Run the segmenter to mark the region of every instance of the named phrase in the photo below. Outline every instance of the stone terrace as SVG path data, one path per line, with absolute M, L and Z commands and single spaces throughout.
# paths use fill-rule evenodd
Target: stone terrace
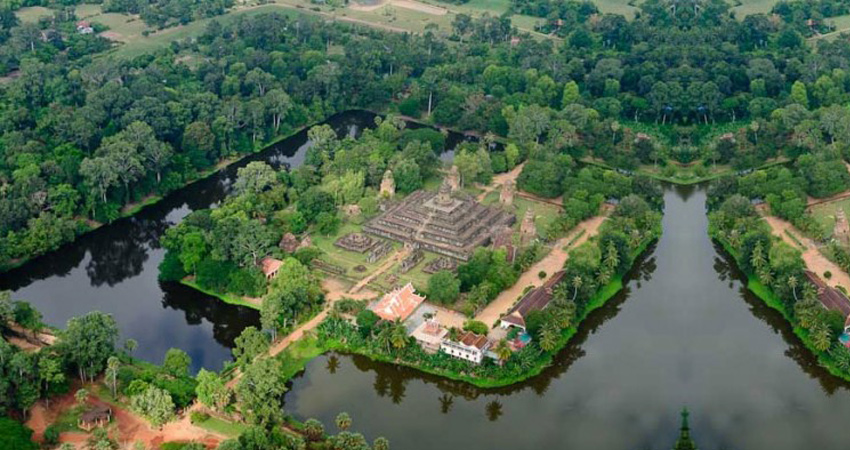
M 364 228 L 365 232 L 402 242 L 417 244 L 421 249 L 467 261 L 475 248 L 489 243 L 492 237 L 492 230 L 511 225 L 517 220 L 514 215 L 498 208 L 485 206 L 479 203 L 473 197 L 461 192 L 453 194 L 448 183 L 444 182 L 438 192 L 416 191 L 400 202 L 390 206 L 386 211 L 368 223 Z

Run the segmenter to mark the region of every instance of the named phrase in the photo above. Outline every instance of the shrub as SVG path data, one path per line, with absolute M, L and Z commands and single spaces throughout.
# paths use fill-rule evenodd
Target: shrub
M 823 273 L 825 279 L 831 279 L 832 275 L 831 271 L 828 270 Z
M 546 278 L 547 274 L 545 271 L 541 270 L 538 274 L 538 276 L 541 280 L 542 279 Z
M 408 97 L 408 98 L 400 102 L 398 106 L 400 112 L 404 115 L 415 117 L 419 116 L 419 109 L 420 107 L 418 99 L 412 97 Z
M 240 295 L 245 295 L 253 297 L 261 296 L 264 292 L 266 285 L 266 281 L 262 273 L 258 270 L 251 268 L 239 268 L 230 273 L 228 287 L 227 291 Z
M 52 424 L 45 429 L 43 436 L 45 443 L 51 446 L 58 444 L 60 435 L 60 431 L 56 425 Z
M 463 329 L 466 331 L 471 332 L 475 334 L 481 335 L 485 335 L 489 332 L 489 327 L 484 323 L 480 321 L 474 320 L 467 320 L 464 324 Z
M 159 266 L 159 279 L 163 281 L 178 281 L 187 275 L 181 262 L 178 255 L 174 252 L 168 251 Z
M 227 290 L 231 272 L 236 268 L 232 263 L 224 261 L 219 261 L 211 259 L 206 259 L 197 264 L 196 283 L 204 289 L 210 289 L 216 291 L 222 292 Z
M 211 416 L 207 413 L 199 411 L 192 411 L 190 414 L 190 420 L 192 424 L 195 424 L 207 421 L 210 417 Z

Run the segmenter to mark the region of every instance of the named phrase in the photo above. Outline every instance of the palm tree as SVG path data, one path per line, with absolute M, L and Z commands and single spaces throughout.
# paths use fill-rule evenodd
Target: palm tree
M 604 286 L 608 284 L 611 280 L 611 272 L 606 268 L 604 268 L 599 271 L 598 277 L 597 275 L 597 280 L 600 286 Z
M 456 327 L 450 327 L 448 331 L 448 336 L 449 340 L 454 341 L 458 341 L 461 335 L 460 330 Z
M 828 350 L 831 346 L 832 340 L 831 331 L 828 326 L 822 323 L 818 323 L 811 331 L 811 335 L 812 339 L 814 345 L 817 350 L 822 352 Z
M 573 278 L 572 282 L 572 286 L 574 290 L 573 294 L 572 301 L 576 301 L 578 291 L 581 286 L 582 286 L 583 282 L 582 278 L 578 275 Z
M 788 286 L 792 289 L 792 292 L 796 303 L 798 301 L 796 289 L 798 285 L 798 281 L 795 275 L 790 275 L 788 278 L 787 282 Z
M 340 367 L 340 363 L 339 359 L 336 355 L 332 355 L 328 358 L 326 367 L 327 371 L 331 374 L 335 374 L 339 367 Z
M 753 268 L 758 272 L 762 267 L 765 261 L 764 252 L 761 241 L 758 241 L 752 251 L 750 261 Z
M 499 360 L 502 364 L 508 360 L 512 354 L 512 351 L 509 346 L 507 340 L 503 338 L 499 342 L 495 350 L 495 352 Z
M 393 325 L 391 329 L 391 334 L 390 339 L 393 346 L 397 349 L 402 349 L 407 345 L 408 339 L 407 331 L 402 322 L 396 321 Z
M 110 356 L 107 361 L 107 367 L 105 375 L 107 379 L 107 383 L 111 388 L 113 399 L 116 395 L 117 385 L 117 378 L 118 372 L 120 365 L 120 360 L 114 356 Z
M 609 242 L 607 249 L 607 253 L 605 259 L 605 264 L 608 269 L 612 272 L 616 269 L 619 264 L 619 254 L 616 247 L 613 242 Z
M 454 397 L 448 394 L 443 394 L 439 399 L 441 407 L 441 413 L 446 414 L 450 411 L 453 404 Z
M 389 441 L 387 438 L 383 437 L 379 437 L 374 440 L 373 445 L 373 450 L 389 450 L 390 446 Z
M 339 430 L 344 431 L 348 430 L 352 424 L 352 420 L 350 416 L 347 412 L 342 412 L 337 415 L 335 422 Z
M 391 339 L 392 327 L 384 327 L 376 336 L 376 342 L 380 347 L 384 347 L 387 353 L 390 353 L 390 348 L 392 344 L 392 337 Z
M 557 339 L 559 331 L 555 325 L 551 322 L 544 325 L 541 329 L 539 333 L 540 346 L 543 350 L 548 352 L 554 350 L 557 344 Z
M 759 273 L 759 278 L 761 282 L 765 285 L 770 285 L 772 284 L 774 280 L 772 272 L 769 269 L 765 267 Z
M 318 419 L 310 418 L 304 422 L 304 431 L 308 438 L 313 441 L 316 441 L 320 439 L 324 433 L 324 426 Z
M 502 404 L 496 400 L 494 400 L 486 405 L 486 411 L 487 417 L 489 421 L 496 421 L 503 414 L 502 409 Z

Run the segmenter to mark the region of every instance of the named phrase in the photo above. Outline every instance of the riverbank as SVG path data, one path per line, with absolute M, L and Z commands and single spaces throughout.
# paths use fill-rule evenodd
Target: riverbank
M 526 381 L 539 375 L 552 364 L 556 355 L 567 346 L 578 332 L 584 320 L 623 290 L 625 274 L 618 274 L 607 284 L 598 290 L 588 301 L 587 305 L 581 315 L 575 318 L 575 324 L 562 330 L 553 351 L 541 352 L 530 367 L 520 375 L 512 376 L 486 378 L 471 376 L 466 373 L 425 366 L 384 354 L 374 352 L 365 347 L 351 345 L 344 337 L 327 339 L 312 333 L 295 342 L 277 356 L 282 362 L 287 380 L 304 370 L 310 361 L 328 352 L 335 352 L 365 356 L 374 361 L 410 368 L 423 373 L 469 384 L 479 388 L 488 389 L 502 388 Z M 658 238 L 655 237 L 644 242 L 637 248 L 633 259 L 632 270 Z
M 838 368 L 835 359 L 826 351 L 820 351 L 816 349 L 808 331 L 794 322 L 792 314 L 781 299 L 773 292 L 771 288 L 763 284 L 756 275 L 741 270 L 740 256 L 727 240 L 710 231 L 710 236 L 715 242 L 719 243 L 727 254 L 731 256 L 737 267 L 746 276 L 747 289 L 760 299 L 769 307 L 779 312 L 787 323 L 791 327 L 794 334 L 811 353 L 816 357 L 818 365 L 837 378 L 850 382 L 850 374 Z

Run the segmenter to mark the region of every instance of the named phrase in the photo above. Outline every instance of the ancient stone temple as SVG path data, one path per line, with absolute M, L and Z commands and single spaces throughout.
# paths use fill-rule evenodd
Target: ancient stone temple
M 534 220 L 535 218 L 534 212 L 530 207 L 526 212 L 520 227 L 520 231 L 521 241 L 523 245 L 527 244 L 531 241 L 537 236 L 537 232 Z
M 370 250 L 376 245 L 378 240 L 370 236 L 360 233 L 349 233 L 338 239 L 334 244 L 336 246 L 351 251 L 362 253 L 364 253 Z
M 850 245 L 850 225 L 848 222 L 843 208 L 838 208 L 835 217 L 835 224 L 833 232 L 833 238 L 837 240 L 841 244 L 845 246 Z
M 471 196 L 462 192 L 453 193 L 447 178 L 437 192 L 421 190 L 411 194 L 402 201 L 392 205 L 388 209 L 365 225 L 364 231 L 371 234 L 384 237 L 436 253 L 465 261 L 468 260 L 475 248 L 489 243 L 492 237 L 492 230 L 511 225 L 517 220 L 514 215 L 497 208 L 485 206 L 479 203 Z
M 451 192 L 455 192 L 460 189 L 461 185 L 460 180 L 460 176 L 458 168 L 455 164 L 451 168 L 449 173 L 446 179 L 451 189 Z
M 510 206 L 512 205 L 515 193 L 515 186 L 512 180 L 507 180 L 502 186 L 500 193 L 500 203 L 506 206 Z
M 380 195 L 383 197 L 393 197 L 395 193 L 395 184 L 393 174 L 389 169 L 385 171 L 380 187 Z
M 456 272 L 458 265 L 457 260 L 444 256 L 440 256 L 429 263 L 422 271 L 429 274 L 433 274 L 443 270 L 451 272 Z

